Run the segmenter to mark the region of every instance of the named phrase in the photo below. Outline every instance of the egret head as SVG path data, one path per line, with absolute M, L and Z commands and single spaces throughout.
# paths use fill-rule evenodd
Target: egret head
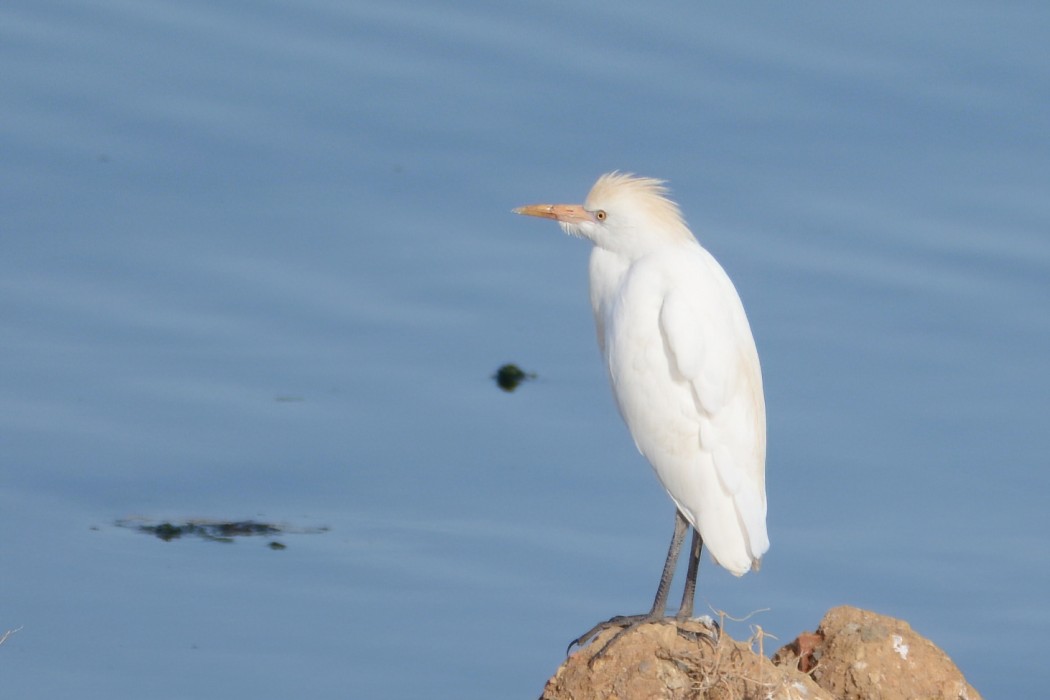
M 541 204 L 524 206 L 514 210 L 516 213 L 556 220 L 567 234 L 587 238 L 597 246 L 631 256 L 641 254 L 657 246 L 668 242 L 694 240 L 677 205 L 668 198 L 668 190 L 662 180 L 637 176 L 627 173 L 613 172 L 602 175 L 594 185 L 583 204 Z

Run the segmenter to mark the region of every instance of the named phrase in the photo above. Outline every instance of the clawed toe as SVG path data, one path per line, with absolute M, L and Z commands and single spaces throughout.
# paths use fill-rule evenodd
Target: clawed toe
M 717 646 L 721 633 L 721 629 L 717 622 L 690 618 L 675 618 L 676 628 L 677 634 L 682 637 L 694 641 L 704 640 L 713 647 Z M 688 628 L 683 625 L 688 623 L 692 623 Z M 697 624 L 705 629 L 696 629 Z
M 588 662 L 589 667 L 602 657 L 623 636 L 641 625 L 653 623 L 660 624 L 674 624 L 677 632 L 682 637 L 696 641 L 702 639 L 713 645 L 717 645 L 720 634 L 718 623 L 707 624 L 699 620 L 687 618 L 653 616 L 651 613 L 627 616 L 617 616 L 596 625 L 582 635 L 571 642 L 567 650 L 567 655 L 574 647 L 583 647 L 602 632 L 608 629 L 619 628 L 591 657 Z M 697 629 L 698 625 L 708 628 L 705 630 Z
M 597 624 L 589 630 L 579 637 L 571 641 L 566 650 L 567 655 L 572 651 L 573 647 L 583 647 L 592 639 L 599 634 L 607 629 L 616 628 L 621 628 L 621 631 L 615 636 L 617 637 L 627 630 L 647 621 L 655 621 L 659 618 L 654 618 L 649 615 L 635 615 L 627 616 L 619 615 Z

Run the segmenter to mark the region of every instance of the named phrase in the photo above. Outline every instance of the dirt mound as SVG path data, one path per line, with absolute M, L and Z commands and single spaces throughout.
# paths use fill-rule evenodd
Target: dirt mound
M 546 685 L 540 700 L 691 699 L 714 700 L 776 700 L 878 698 L 882 700 L 921 698 L 980 700 L 980 695 L 969 685 L 949 658 L 932 643 L 914 632 L 905 622 L 855 608 L 841 607 L 828 611 L 816 633 L 806 633 L 778 651 L 771 660 L 765 657 L 761 629 L 748 641 L 736 641 L 723 632 L 715 643 L 705 625 L 691 621 L 679 626 L 670 621 L 643 625 L 622 636 L 591 664 L 591 658 L 617 630 L 604 631 L 593 643 L 570 656 Z
M 653 699 L 682 700 L 694 698 L 727 699 L 829 699 L 833 697 L 822 690 L 806 674 L 789 667 L 777 667 L 760 652 L 760 639 L 742 642 L 731 639 L 728 634 L 721 634 L 716 642 L 709 641 L 708 629 L 699 623 L 688 622 L 679 627 L 672 622 L 645 624 L 622 636 L 591 666 L 590 659 L 618 630 L 606 630 L 588 646 L 569 657 L 545 688 L 541 700 Z M 694 637 L 688 634 L 689 629 L 699 634 Z

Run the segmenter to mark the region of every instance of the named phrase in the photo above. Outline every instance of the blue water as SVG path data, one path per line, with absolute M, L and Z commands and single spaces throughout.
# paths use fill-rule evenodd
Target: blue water
M 947 651 L 985 697 L 1036 697 L 1050 682 L 1043 641 L 1050 576 L 1046 419 L 1050 412 L 1050 41 L 1050 9 L 1039 3 L 708 4 L 563 2 L 501 7 L 494 3 L 158 2 L 11 0 L 0 7 L 0 543 L 0 631 L 18 629 L 0 648 L 4 695 L 23 698 L 536 697 L 568 642 L 598 619 L 648 608 L 672 521 L 672 508 L 617 418 L 597 356 L 586 298 L 586 244 L 509 211 L 524 202 L 580 200 L 599 173 L 616 168 L 667 178 L 695 230 L 733 276 L 748 308 L 765 369 L 770 435 L 768 478 L 772 548 L 760 574 L 737 579 L 704 562 L 699 604 L 745 616 L 785 642 L 844 602 L 903 618 Z M 127 519 L 256 518 L 328 532 L 283 536 L 284 552 L 257 540 L 164 542 L 115 525 Z M 489 376 L 507 360 L 539 375 L 512 395 L 497 391 Z

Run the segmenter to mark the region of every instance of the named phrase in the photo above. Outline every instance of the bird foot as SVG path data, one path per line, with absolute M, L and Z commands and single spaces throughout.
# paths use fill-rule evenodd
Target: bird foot
M 708 616 L 698 618 L 678 616 L 674 618 L 677 634 L 682 637 L 694 641 L 698 641 L 702 639 L 714 647 L 718 644 L 721 633 L 720 625 Z
M 569 654 L 574 646 L 581 648 L 593 638 L 605 630 L 615 628 L 621 628 L 614 639 L 620 636 L 627 631 L 645 623 L 663 621 L 661 617 L 650 614 L 640 614 L 627 616 L 615 616 L 596 625 L 579 637 L 570 642 L 565 653 Z
M 619 628 L 591 657 L 588 662 L 589 667 L 606 654 L 609 648 L 626 634 L 645 624 L 674 624 L 678 635 L 691 640 L 703 639 L 713 645 L 717 644 L 720 634 L 719 624 L 694 618 L 672 616 L 666 617 L 654 615 L 650 613 L 626 616 L 617 616 L 596 625 L 568 645 L 567 654 L 576 646 L 581 648 L 606 629 Z M 706 627 L 708 631 L 701 631 L 698 626 Z

